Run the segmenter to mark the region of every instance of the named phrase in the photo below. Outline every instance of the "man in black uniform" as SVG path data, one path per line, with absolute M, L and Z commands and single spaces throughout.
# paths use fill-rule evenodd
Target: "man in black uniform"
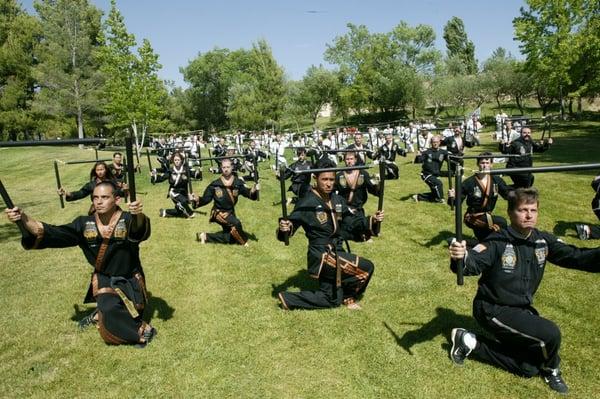
M 248 175 L 244 176 L 244 181 L 256 181 L 258 177 L 258 172 L 259 171 L 255 170 L 258 164 L 258 160 L 262 158 L 263 159 L 267 158 L 267 154 L 263 152 L 258 148 L 256 146 L 256 140 L 251 140 L 248 147 L 244 148 L 243 155 L 245 156 L 244 161 L 244 168 L 248 171 Z
M 80 246 L 88 262 L 94 269 L 85 302 L 97 302 L 97 308 L 93 313 L 80 321 L 80 328 L 95 324 L 101 336 L 107 344 L 136 344 L 143 347 L 156 335 L 156 330 L 141 318 L 147 301 L 144 274 L 139 256 L 139 243 L 150 237 L 150 220 L 142 213 L 143 207 L 139 200 L 129 203 L 129 212 L 122 211 L 118 205 L 119 199 L 115 184 L 110 181 L 101 181 L 94 188 L 92 198 L 95 211 L 93 215 L 77 217 L 73 222 L 60 226 L 54 226 L 34 220 L 17 207 L 5 210 L 8 217 L 12 222 L 22 221 L 29 234 L 22 239 L 22 245 L 26 249 L 62 248 Z
M 379 183 L 375 183 L 367 171 L 363 169 L 361 170 L 342 171 L 337 173 L 334 189 L 336 193 L 344 198 L 349 209 L 353 216 L 348 219 L 347 223 L 343 226 L 345 231 L 344 238 L 360 242 L 370 240 L 372 236 L 378 236 L 380 229 L 380 223 L 376 222 L 375 216 L 366 216 L 364 206 L 368 199 L 368 193 L 379 197 Z M 347 152 L 344 159 L 346 167 L 351 167 L 356 165 L 357 157 L 355 153 L 351 152 Z
M 455 273 L 460 259 L 464 261 L 464 275 L 481 275 L 473 305 L 473 314 L 478 323 L 496 338 L 492 340 L 457 327 L 451 332 L 452 345 L 450 357 L 456 364 L 462 364 L 467 356 L 472 353 L 485 362 L 493 364 L 519 375 L 530 377 L 540 374 L 551 389 L 565 394 L 568 389 L 561 375 L 559 351 L 561 342 L 561 334 L 557 324 L 540 316 L 532 305 L 533 297 L 542 279 L 547 260 L 562 267 L 594 272 L 600 272 L 600 249 L 581 249 L 564 243 L 551 234 L 535 229 L 538 213 L 538 192 L 532 188 L 521 188 L 511 192 L 508 197 L 509 227 L 489 236 L 481 243 L 467 252 L 464 242 L 453 242 L 449 249 L 452 269 Z
M 173 166 L 164 174 L 157 174 L 155 169 L 152 171 L 151 182 L 153 184 L 168 180 L 169 186 L 167 197 L 171 199 L 175 205 L 175 209 L 167 209 L 161 208 L 159 211 L 159 217 L 178 217 L 193 218 L 195 215 L 190 206 L 189 180 L 191 173 L 187 165 L 184 164 L 184 158 L 183 154 L 177 152 L 172 156 Z
M 296 171 L 308 170 L 312 166 L 310 161 L 306 159 L 307 152 L 305 148 L 299 148 L 297 151 L 298 160 L 293 163 L 285 170 L 284 179 L 291 178 L 292 183 L 288 191 L 290 191 L 297 196 L 292 198 L 291 202 L 296 203 L 298 199 L 305 195 L 310 189 L 310 175 L 306 173 L 305 174 L 293 173 Z
M 462 132 L 460 126 L 453 127 L 453 135 L 444 138 L 441 143 L 442 146 L 446 146 L 449 155 L 458 156 L 462 156 L 464 149 L 464 142 L 462 136 Z M 453 176 L 456 169 L 456 165 L 457 161 L 460 165 L 463 165 L 463 160 L 455 159 L 449 164 L 451 172 Z
M 422 153 L 423 161 L 421 176 L 422 180 L 428 185 L 431 191 L 428 193 L 416 194 L 412 197 L 415 202 L 423 201 L 444 203 L 443 192 L 443 184 L 439 177 L 441 174 L 441 169 L 444 161 L 447 161 L 448 157 L 448 151 L 440 149 L 440 136 L 433 136 L 431 140 L 431 147 Z
M 280 292 L 278 296 L 284 309 L 318 309 L 336 307 L 344 304 L 351 309 L 361 308 L 356 301 L 365 291 L 375 267 L 371 261 L 343 251 L 341 230 L 351 214 L 343 198 L 333 193 L 335 178 L 335 171 L 316 173 L 316 186 L 300 199 L 287 219 L 280 219 L 277 236 L 280 241 L 284 240 L 286 235 L 293 235 L 302 226 L 309 241 L 307 255 L 308 271 L 312 277 L 319 280 L 319 291 Z M 382 210 L 376 216 L 379 223 L 383 220 L 384 215 Z M 323 162 L 317 167 L 330 167 L 331 163 Z M 339 281 L 336 273 L 338 266 L 341 274 Z
M 386 180 L 395 179 L 399 179 L 399 169 L 395 162 L 396 156 L 397 154 L 406 157 L 407 155 L 406 151 L 393 142 L 393 137 L 392 133 L 387 133 L 385 136 L 385 143 L 379 148 L 375 158 L 379 160 L 379 162 L 384 162 L 386 174 L 385 178 Z
M 506 199 L 511 188 L 507 185 L 501 177 L 496 175 L 491 176 L 487 174 L 475 174 L 462 182 L 462 196 L 461 201 L 467 198 L 467 208 L 464 218 L 465 224 L 472 229 L 478 241 L 481 241 L 491 233 L 507 227 L 507 222 L 503 217 L 496 215 L 491 215 L 494 209 L 499 195 Z M 480 154 L 477 160 L 478 166 L 480 171 L 489 170 L 492 166 L 492 153 L 485 152 Z M 448 196 L 450 201 L 454 201 L 455 193 L 455 189 L 450 189 Z
M 510 145 L 503 146 L 503 154 L 520 155 L 516 157 L 510 157 L 507 163 L 507 168 L 511 168 L 532 167 L 533 163 L 532 158 L 532 152 L 545 152 L 553 142 L 552 138 L 549 138 L 543 142 L 534 142 L 531 137 L 531 129 L 528 127 L 523 127 L 521 131 L 521 137 L 511 142 Z M 533 186 L 534 181 L 534 177 L 532 173 L 527 173 L 523 174 L 516 174 L 510 175 L 513 182 L 513 187 L 516 188 L 524 187 L 525 188 Z
M 581 240 L 596 239 L 600 239 L 600 227 L 592 225 L 584 224 L 576 224 L 576 228 L 578 235 Z M 595 192 L 595 195 L 591 203 L 592 209 L 597 218 L 600 219 L 600 175 L 598 175 L 592 181 L 591 185 Z
M 193 204 L 194 208 L 200 207 L 213 201 L 213 207 L 211 211 L 210 222 L 218 223 L 222 228 L 222 232 L 216 233 L 208 233 L 202 232 L 197 234 L 196 239 L 201 243 L 216 243 L 237 244 L 248 246 L 248 237 L 242 227 L 241 221 L 237 218 L 234 208 L 238 200 L 239 194 L 252 200 L 256 200 L 260 186 L 257 182 L 251 189 L 247 188 L 243 180 L 238 178 L 232 174 L 232 163 L 230 159 L 223 159 L 221 163 L 222 174 L 220 178 L 212 182 L 205 190 L 201 198 L 197 198 L 193 197 Z
M 363 134 L 357 131 L 354 135 L 354 143 L 347 146 L 346 150 L 356 150 L 357 158 L 357 165 L 365 165 L 366 163 L 367 157 L 373 159 L 373 151 L 367 147 L 363 145 Z

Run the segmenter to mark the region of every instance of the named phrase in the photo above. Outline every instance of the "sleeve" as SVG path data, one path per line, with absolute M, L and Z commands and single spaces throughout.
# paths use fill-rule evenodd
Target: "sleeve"
M 128 229 L 129 233 L 128 240 L 134 242 L 138 242 L 147 240 L 151 234 L 151 228 L 150 219 L 144 214 L 142 223 L 138 225 L 136 215 L 130 215 L 130 220 Z
M 84 198 L 92 193 L 93 189 L 92 186 L 92 182 L 90 181 L 82 186 L 79 191 L 72 192 L 65 198 L 67 202 L 75 201 Z
M 211 183 L 209 186 L 207 186 L 202 196 L 193 204 L 194 208 L 197 208 L 205 205 L 211 202 L 214 197 L 214 187 Z
M 374 184 L 370 175 L 366 172 L 365 171 L 364 176 L 367 187 L 367 191 L 371 194 L 375 196 L 379 196 L 380 192 L 380 184 Z
M 296 208 L 287 218 L 292 224 L 292 228 L 288 236 L 292 237 L 299 228 L 299 227 L 303 225 L 303 220 L 304 216 L 302 211 L 300 211 Z M 277 237 L 278 241 L 285 241 L 285 233 L 278 228 L 277 229 Z
M 561 267 L 591 272 L 600 272 L 600 247 L 592 249 L 588 248 L 579 248 L 572 245 L 568 245 L 557 238 L 549 234 L 545 234 L 544 237 L 548 243 L 549 249 L 547 260 Z
M 546 142 L 542 143 L 537 142 L 533 142 L 532 148 L 533 150 L 533 152 L 539 153 L 544 152 L 548 149 L 550 145 Z
M 235 183 L 238 188 L 240 194 L 247 198 L 254 201 L 257 200 L 257 191 L 253 191 L 247 187 L 243 181 L 239 180 Z
M 508 198 L 508 194 L 512 191 L 512 188 L 508 185 L 506 183 L 501 177 L 497 176 L 497 180 L 498 190 L 501 197 L 506 200 Z
M 78 217 L 69 224 L 58 226 L 42 223 L 43 227 L 43 231 L 40 236 L 30 235 L 23 237 L 22 242 L 23 248 L 28 249 L 62 248 L 78 246 L 83 236 L 84 217 Z
M 497 254 L 496 245 L 494 242 L 482 242 L 467 252 L 464 259 L 463 266 L 463 275 L 468 276 L 473 276 L 478 275 L 487 269 L 492 267 Z M 457 273 L 458 261 L 451 260 L 451 270 L 455 273 Z

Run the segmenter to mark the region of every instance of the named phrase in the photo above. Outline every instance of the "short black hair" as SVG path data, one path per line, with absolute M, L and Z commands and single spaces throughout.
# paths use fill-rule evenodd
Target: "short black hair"
M 331 159 L 327 157 L 323 157 L 317 161 L 316 166 L 315 164 L 316 169 L 323 169 L 334 168 L 337 166 L 336 165 Z M 316 176 L 324 172 L 318 172 L 320 173 L 315 173 Z
M 111 187 L 113 192 L 113 196 L 117 196 L 118 188 L 114 180 L 104 180 L 98 183 L 97 183 L 94 189 L 95 191 L 95 188 L 103 186 L 107 186 Z
M 531 187 L 529 188 L 518 188 L 514 190 L 509 192 L 507 199 L 508 203 L 508 212 L 515 210 L 519 205 L 523 203 L 528 204 L 534 203 L 539 204 L 539 194 L 536 188 Z
M 122 153 L 120 152 L 114 152 L 113 154 L 113 158 L 118 155 L 122 156 Z

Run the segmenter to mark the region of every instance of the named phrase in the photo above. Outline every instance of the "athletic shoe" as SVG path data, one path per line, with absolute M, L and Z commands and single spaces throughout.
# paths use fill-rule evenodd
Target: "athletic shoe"
M 419 201 L 418 194 L 416 194 L 412 196 L 412 198 L 414 201 L 414 202 L 418 203 Z
M 549 387 L 553 390 L 559 393 L 564 394 L 568 393 L 568 387 L 562 378 L 560 370 L 558 369 L 546 370 L 542 370 L 541 374 L 544 380 Z
M 464 341 L 464 336 L 469 333 L 467 330 L 460 328 L 454 328 L 451 333 L 452 347 L 450 353 L 450 357 L 453 362 L 458 365 L 462 365 L 467 357 L 471 353 L 472 349 L 468 347 Z
M 196 234 L 196 241 L 202 244 L 205 244 L 206 242 L 206 233 L 202 232 Z
M 80 330 L 84 330 L 93 325 L 97 324 L 96 316 L 97 314 L 97 310 L 96 308 L 93 312 L 86 316 L 78 322 L 78 326 Z
M 161 208 L 159 211 L 159 217 L 166 217 L 166 210 Z
M 587 231 L 586 226 L 585 224 L 576 224 L 576 228 L 578 236 L 580 240 L 587 240 L 589 239 L 589 235 Z

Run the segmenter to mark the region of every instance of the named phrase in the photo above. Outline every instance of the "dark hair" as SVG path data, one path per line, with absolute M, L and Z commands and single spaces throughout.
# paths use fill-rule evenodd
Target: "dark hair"
M 112 172 L 106 163 L 102 161 L 100 161 L 95 163 L 90 172 L 90 180 L 91 180 L 98 177 L 96 173 L 96 167 L 100 165 L 103 165 L 106 171 L 105 177 L 104 180 L 113 180 L 114 176 Z
M 350 155 L 355 156 L 353 157 L 358 158 L 358 156 L 357 152 L 351 151 L 349 151 L 344 154 L 344 159 L 345 159 Z
M 317 161 L 317 163 L 315 166 L 316 169 L 321 169 L 334 168 L 337 166 L 336 165 L 331 159 L 327 157 L 323 157 Z M 318 172 L 320 173 L 315 173 L 316 176 L 324 172 Z
M 509 192 L 507 199 L 508 203 L 508 212 L 515 210 L 521 203 L 530 204 L 534 203 L 539 204 L 539 195 L 538 190 L 532 187 L 530 188 L 518 188 L 514 190 Z
M 95 188 L 103 186 L 108 186 L 112 188 L 113 196 L 116 196 L 118 191 L 118 188 L 116 183 L 112 180 L 104 180 L 98 183 L 97 183 L 94 189 L 95 191 Z
M 477 159 L 477 163 L 484 159 L 490 159 L 491 162 L 493 162 L 492 152 L 487 151 L 479 154 L 478 153 Z
M 118 155 L 120 155 L 122 158 L 122 153 L 120 152 L 114 152 L 113 154 L 113 158 Z

